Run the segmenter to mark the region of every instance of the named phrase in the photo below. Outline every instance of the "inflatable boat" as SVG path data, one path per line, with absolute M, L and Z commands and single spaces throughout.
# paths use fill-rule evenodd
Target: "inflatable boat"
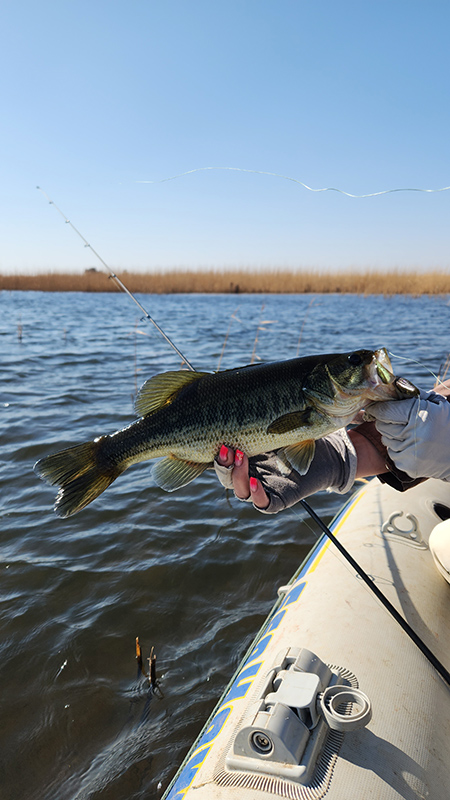
M 280 587 L 276 604 L 165 794 L 163 800 L 319 800 L 381 800 L 414 799 L 447 800 L 450 796 L 450 691 L 449 684 L 324 534 L 287 585 Z M 450 587 L 446 568 L 430 544 L 430 536 L 450 524 L 450 495 L 450 485 L 431 479 L 402 494 L 374 479 L 361 488 L 334 519 L 330 529 L 446 671 L 450 668 Z

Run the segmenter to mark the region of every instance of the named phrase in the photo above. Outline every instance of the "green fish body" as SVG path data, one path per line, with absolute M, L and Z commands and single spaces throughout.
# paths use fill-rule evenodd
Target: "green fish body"
M 415 391 L 411 384 L 400 392 L 385 349 L 375 351 L 361 350 L 350 353 L 313 356 L 272 363 L 248 366 L 217 373 L 182 371 L 167 372 L 154 376 L 143 385 L 136 400 L 136 412 L 141 418 L 122 430 L 48 456 L 37 462 L 34 469 L 41 478 L 60 487 L 55 506 L 55 512 L 64 517 L 72 515 L 90 503 L 126 469 L 134 463 L 162 457 L 153 470 L 153 475 L 160 488 L 171 491 L 186 485 L 211 466 L 222 444 L 241 450 L 249 457 L 283 447 L 287 460 L 301 474 L 306 474 L 314 454 L 315 440 L 347 425 L 368 402 L 399 398 Z

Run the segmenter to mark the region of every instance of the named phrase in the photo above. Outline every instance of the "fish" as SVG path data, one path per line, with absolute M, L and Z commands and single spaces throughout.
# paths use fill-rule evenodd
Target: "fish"
M 155 458 L 161 459 L 153 466 L 153 477 L 159 487 L 170 492 L 187 485 L 210 467 L 223 444 L 250 457 L 281 448 L 290 465 L 301 474 L 306 473 L 314 456 L 315 441 L 349 424 L 358 412 L 371 402 L 398 399 L 418 392 L 407 380 L 395 378 L 386 348 L 374 350 L 362 349 L 346 353 L 315 355 L 287 360 L 249 365 L 215 373 L 183 370 L 163 372 L 152 377 L 143 384 L 136 398 L 135 409 L 139 419 L 122 429 L 49 455 L 38 461 L 34 467 L 38 477 L 59 488 L 54 507 L 57 516 L 68 517 L 80 511 L 94 500 L 131 465 Z

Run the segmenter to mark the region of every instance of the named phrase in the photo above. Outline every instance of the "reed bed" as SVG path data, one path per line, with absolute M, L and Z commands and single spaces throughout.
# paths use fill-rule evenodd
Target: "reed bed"
M 117 274 L 131 292 L 155 294 L 186 293 L 304 294 L 345 293 L 368 295 L 373 294 L 389 295 L 402 294 L 414 295 L 450 293 L 450 275 L 442 271 L 425 272 L 415 271 L 393 271 L 387 272 L 372 270 L 362 271 L 352 270 L 336 272 L 297 270 L 251 270 L 247 271 L 233 270 L 184 270 L 180 269 L 163 272 L 143 273 L 123 271 Z M 0 290 L 23 290 L 69 292 L 99 292 L 118 291 L 117 287 L 104 271 L 90 269 L 82 273 L 65 273 L 51 272 L 32 275 L 0 274 Z

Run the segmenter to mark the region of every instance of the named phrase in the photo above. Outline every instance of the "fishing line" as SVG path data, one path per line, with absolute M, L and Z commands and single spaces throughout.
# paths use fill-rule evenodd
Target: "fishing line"
M 450 687 L 450 674 L 427 646 L 379 589 L 369 576 L 334 535 L 329 528 L 303 498 L 299 503 L 327 536 L 377 598 L 421 651 Z M 128 289 L 92 246 L 42 189 L 38 186 L 36 187 L 47 199 L 49 204 L 53 206 L 84 243 L 92 252 L 108 272 L 110 277 L 123 292 L 128 295 L 144 314 L 146 319 L 153 324 L 166 341 L 186 364 L 190 370 L 195 371 L 194 368 L 136 298 Z M 293 181 L 300 184 L 305 188 L 311 191 L 335 191 L 350 197 L 369 197 L 401 191 L 414 191 L 431 192 L 446 191 L 449 187 L 434 190 L 430 189 L 395 189 L 364 195 L 354 195 L 335 188 L 313 189 L 300 181 L 296 179 L 274 173 L 228 167 L 222 168 L 205 167 L 186 172 L 160 181 L 137 181 L 141 183 L 159 183 L 199 171 L 205 170 L 220 169 L 271 175 Z M 407 358 L 390 354 L 400 359 L 407 360 Z
M 48 201 L 56 210 L 60 214 L 64 220 L 84 243 L 85 247 L 89 248 L 94 255 L 108 272 L 109 276 L 120 289 L 122 291 L 130 297 L 132 301 L 136 304 L 144 315 L 145 319 L 152 323 L 165 340 L 174 350 L 181 359 L 191 371 L 195 371 L 195 369 L 162 329 L 138 300 L 123 283 L 120 279 L 108 265 L 100 255 L 85 238 L 81 233 L 51 199 L 40 186 L 35 187 L 45 196 Z
M 394 193 L 403 192 L 432 193 L 444 192 L 450 190 L 450 186 L 438 188 L 417 188 L 413 187 L 395 188 L 364 194 L 353 194 L 344 190 L 334 187 L 315 188 L 308 185 L 296 178 L 277 173 L 267 171 L 252 169 L 233 167 L 199 167 L 171 176 L 157 180 L 138 180 L 134 183 L 145 184 L 156 184 L 171 181 L 195 173 L 205 171 L 230 171 L 248 173 L 270 176 L 293 182 L 313 193 L 334 192 L 344 195 L 348 197 L 357 199 L 373 197 Z
M 440 380 L 439 376 L 434 373 L 427 365 L 420 361 L 411 357 L 405 357 L 395 354 L 388 350 L 388 354 L 394 358 L 415 364 L 419 365 L 433 377 L 435 381 L 435 386 L 439 385 L 446 385 Z

